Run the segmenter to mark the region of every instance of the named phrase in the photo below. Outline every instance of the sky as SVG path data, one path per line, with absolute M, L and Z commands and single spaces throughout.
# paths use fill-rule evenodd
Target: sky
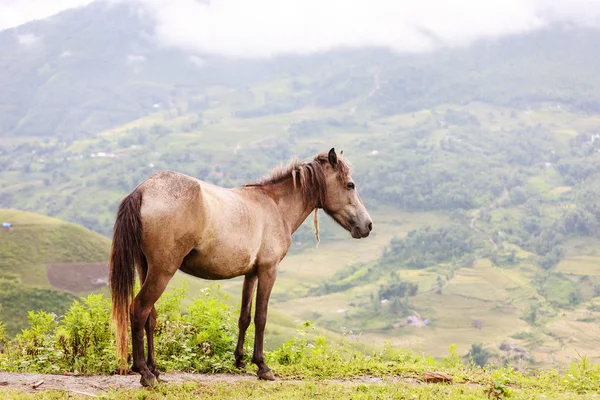
M 286 53 L 309 53 L 337 47 L 384 46 L 400 52 L 411 52 L 428 50 L 441 43 L 452 46 L 467 45 L 480 38 L 493 38 L 535 30 L 557 21 L 600 27 L 600 0 L 356 0 L 95 0 L 114 3 L 129 2 L 145 9 L 156 25 L 156 38 L 161 44 L 178 47 L 197 52 L 207 52 L 236 57 L 265 57 Z M 32 20 L 46 17 L 66 9 L 87 4 L 93 0 L 0 0 L 0 29 L 12 27 Z

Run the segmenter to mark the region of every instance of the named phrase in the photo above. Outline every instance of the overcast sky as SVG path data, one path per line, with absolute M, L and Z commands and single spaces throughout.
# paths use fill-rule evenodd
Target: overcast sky
M 124 1 L 135 3 L 147 9 L 156 21 L 157 37 L 163 44 L 174 45 L 196 51 L 206 51 L 235 56 L 266 56 L 287 52 L 312 52 L 340 46 L 382 45 L 401 51 L 418 51 L 431 48 L 435 38 L 451 45 L 467 44 L 478 38 L 495 37 L 538 29 L 550 22 L 558 20 L 600 27 L 600 0 L 354 0 L 95 0 L 115 2 Z M 34 19 L 46 17 L 68 8 L 84 5 L 94 0 L 0 0 L 0 29 L 18 25 Z

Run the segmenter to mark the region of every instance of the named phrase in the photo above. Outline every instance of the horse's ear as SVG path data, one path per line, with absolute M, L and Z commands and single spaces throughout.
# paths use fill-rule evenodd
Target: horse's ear
M 328 154 L 328 159 L 331 165 L 335 168 L 337 165 L 338 159 L 337 161 L 337 156 L 333 147 L 331 149 Z

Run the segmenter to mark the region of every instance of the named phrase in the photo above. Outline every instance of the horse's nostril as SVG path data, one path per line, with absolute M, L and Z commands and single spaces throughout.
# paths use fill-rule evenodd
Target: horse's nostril
M 371 221 L 368 225 L 368 230 L 371 231 L 372 231 L 372 223 Z

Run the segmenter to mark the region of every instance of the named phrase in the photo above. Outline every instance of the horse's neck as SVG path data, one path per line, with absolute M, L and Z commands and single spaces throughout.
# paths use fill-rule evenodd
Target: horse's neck
M 287 226 L 288 226 L 291 235 L 298 229 L 310 214 L 317 206 L 318 201 L 315 195 L 315 199 L 306 199 L 304 198 L 300 189 L 294 189 L 292 184 L 290 182 L 274 185 L 270 189 L 270 195 L 275 201 Z

